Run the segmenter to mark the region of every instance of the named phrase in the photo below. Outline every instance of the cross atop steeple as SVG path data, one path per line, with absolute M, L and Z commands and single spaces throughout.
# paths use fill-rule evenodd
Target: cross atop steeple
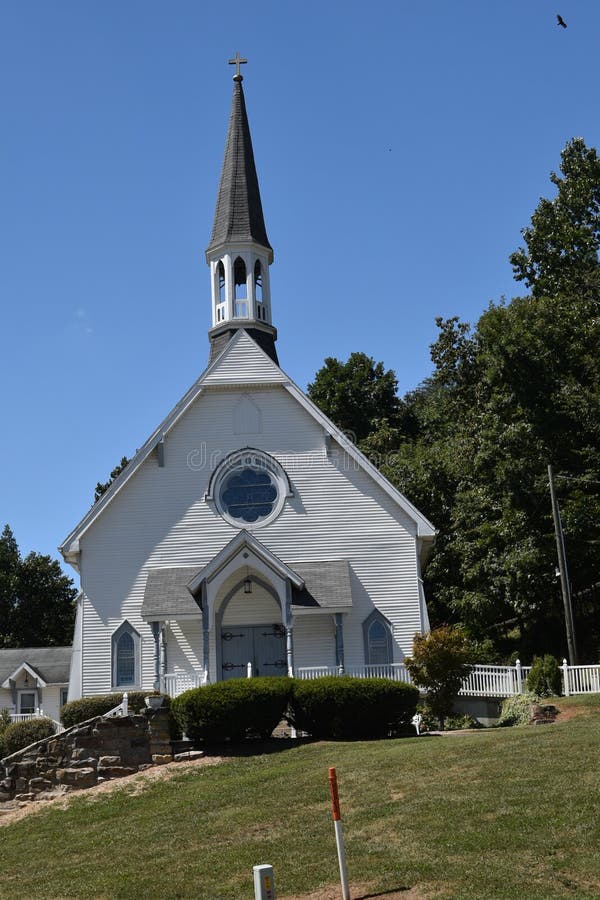
M 236 72 L 233 79 L 235 81 L 242 81 L 243 77 L 240 72 L 240 64 L 247 64 L 247 59 L 240 57 L 239 51 L 236 51 L 236 57 L 228 60 L 228 64 L 236 66 Z

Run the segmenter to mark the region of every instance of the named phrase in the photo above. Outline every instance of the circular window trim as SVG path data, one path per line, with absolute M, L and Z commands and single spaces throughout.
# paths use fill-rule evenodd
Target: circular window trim
M 217 510 L 221 517 L 235 528 L 251 531 L 259 529 L 274 521 L 280 514 L 287 498 L 293 496 L 290 482 L 287 473 L 276 459 L 263 451 L 248 447 L 231 454 L 222 461 L 213 472 L 210 480 L 206 499 L 214 502 Z M 254 522 L 248 522 L 232 517 L 224 506 L 221 499 L 221 490 L 226 479 L 237 470 L 241 471 L 246 468 L 251 468 L 267 471 L 276 485 L 277 495 L 273 503 L 272 511 L 266 516 Z

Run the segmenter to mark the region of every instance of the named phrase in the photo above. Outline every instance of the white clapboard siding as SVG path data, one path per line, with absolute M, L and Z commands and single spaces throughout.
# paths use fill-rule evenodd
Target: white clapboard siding
M 253 589 L 251 594 L 244 593 L 243 589 L 236 592 L 226 606 L 222 620 L 223 626 L 257 625 L 281 623 L 282 619 L 279 603 L 266 591 L 257 584 L 253 584 Z
M 287 377 L 245 332 L 241 331 L 233 340 L 226 353 L 219 358 L 204 378 L 202 383 L 207 385 L 224 384 L 255 383 L 259 384 L 281 382 L 287 381 Z
M 352 567 L 353 609 L 344 619 L 344 640 L 348 665 L 361 665 L 364 661 L 362 622 L 376 605 L 392 624 L 398 662 L 411 649 L 414 632 L 421 630 L 415 522 L 389 495 L 332 440 L 327 451 L 322 428 L 282 385 L 273 384 L 255 389 L 209 389 L 198 397 L 166 436 L 164 468 L 152 454 L 91 525 L 81 539 L 81 577 L 86 596 L 84 603 L 83 689 L 86 694 L 111 690 L 111 635 L 126 618 L 142 637 L 144 687 L 151 688 L 154 680 L 153 645 L 150 627 L 139 618 L 148 569 L 183 565 L 201 569 L 238 533 L 220 517 L 212 501 L 205 499 L 212 471 L 229 453 L 248 445 L 271 453 L 287 469 L 293 493 L 276 521 L 256 531 L 256 537 L 285 562 L 347 559 Z M 235 434 L 236 409 L 245 397 L 257 408 L 260 434 Z M 200 636 L 196 647 L 184 641 L 179 644 L 180 665 L 198 669 Z M 309 627 L 298 620 L 294 643 L 296 658 L 304 653 L 302 630 Z M 314 626 L 323 639 L 330 616 Z M 331 632 L 327 644 L 330 660 L 334 652 Z M 307 665 L 320 664 L 313 650 Z M 318 652 L 326 652 L 319 637 Z
M 311 616 L 297 617 L 294 629 L 294 665 L 295 669 L 311 666 L 325 666 L 334 667 L 336 662 L 335 651 L 335 631 L 333 619 L 330 615 L 319 614 Z
M 166 668 L 169 673 L 176 673 L 194 671 L 201 673 L 203 663 L 202 656 L 203 640 L 201 616 L 196 619 L 189 619 L 178 621 L 169 621 L 166 632 L 167 646 L 167 664 Z

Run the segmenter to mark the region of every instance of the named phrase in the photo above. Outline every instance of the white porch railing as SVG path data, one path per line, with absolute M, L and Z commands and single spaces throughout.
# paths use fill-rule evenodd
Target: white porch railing
M 361 678 L 384 678 L 395 681 L 410 683 L 410 677 L 405 667 L 402 663 L 394 663 L 385 665 L 374 665 L 347 667 L 344 670 L 344 674 L 352 677 Z M 339 674 L 339 670 L 335 667 L 302 667 L 295 670 L 295 677 L 304 680 L 310 680 L 329 675 L 334 675 Z
M 166 694 L 170 697 L 175 697 L 187 690 L 204 685 L 204 677 L 202 673 L 194 672 L 190 673 L 169 673 L 161 676 L 161 692 Z
M 459 693 L 464 696 L 504 698 L 522 693 L 527 690 L 527 678 L 532 666 L 522 666 L 518 660 L 514 666 L 488 665 L 477 664 L 473 666 Z M 564 659 L 561 668 L 564 695 L 591 693 L 600 693 L 600 665 L 569 666 Z M 345 668 L 344 674 L 357 678 L 381 677 L 400 682 L 411 683 L 410 675 L 402 662 L 386 665 L 349 666 Z M 161 683 L 162 692 L 174 697 L 191 688 L 202 686 L 205 683 L 203 673 L 170 673 L 162 676 Z M 310 680 L 325 676 L 339 674 L 339 670 L 334 666 L 317 666 L 295 668 L 294 675 L 297 679 Z
M 37 711 L 32 713 L 10 713 L 10 720 L 11 724 L 14 723 L 28 721 L 42 717 L 47 718 L 52 718 L 45 715 L 42 709 Z M 59 721 L 52 719 L 55 727 L 55 733 L 60 733 L 64 730 L 64 726 Z

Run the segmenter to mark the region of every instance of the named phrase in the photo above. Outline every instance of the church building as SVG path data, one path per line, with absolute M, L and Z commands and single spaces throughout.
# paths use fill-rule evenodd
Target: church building
M 429 628 L 420 570 L 433 545 L 435 530 L 431 523 L 397 491 L 300 389 L 279 365 L 274 320 L 279 299 L 271 296 L 269 274 L 274 255 L 266 232 L 238 59 L 225 152 L 212 232 L 207 251 L 212 317 L 207 368 L 59 548 L 65 560 L 81 574 L 68 699 L 110 691 L 159 688 L 174 696 L 192 686 L 238 677 L 288 674 L 303 678 L 328 673 L 403 677 L 402 659 L 411 651 L 413 635 Z

